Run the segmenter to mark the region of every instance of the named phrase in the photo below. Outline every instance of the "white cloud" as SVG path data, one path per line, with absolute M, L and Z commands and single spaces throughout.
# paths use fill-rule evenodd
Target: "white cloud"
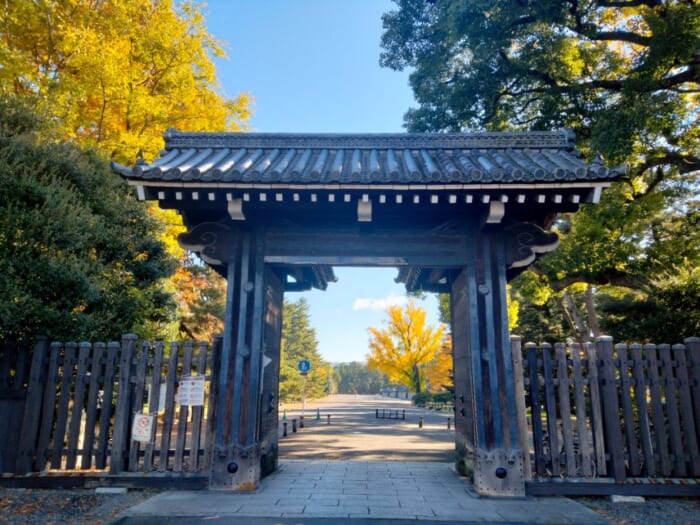
M 356 298 L 353 304 L 353 310 L 371 310 L 376 311 L 381 310 L 385 310 L 390 306 L 404 306 L 408 301 L 408 297 L 404 296 L 398 296 L 392 294 L 384 298 Z

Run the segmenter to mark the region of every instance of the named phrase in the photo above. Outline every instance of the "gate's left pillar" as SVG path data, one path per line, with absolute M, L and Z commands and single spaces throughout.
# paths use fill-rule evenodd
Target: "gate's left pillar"
M 263 340 L 266 296 L 265 289 L 264 240 L 262 233 L 253 229 L 234 229 L 220 224 L 201 223 L 179 238 L 181 246 L 200 252 L 201 257 L 208 263 L 227 267 L 227 299 L 224 332 L 218 382 L 214 386 L 217 390 L 210 488 L 241 490 L 253 490 L 258 486 L 261 476 L 261 456 L 264 452 L 260 438 L 261 403 L 264 366 L 270 362 L 264 359 Z

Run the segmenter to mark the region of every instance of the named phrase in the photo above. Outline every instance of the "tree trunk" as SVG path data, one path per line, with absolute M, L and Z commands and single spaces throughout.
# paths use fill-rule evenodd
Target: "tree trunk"
M 593 286 L 589 284 L 586 289 L 585 298 L 588 320 L 590 330 L 593 340 L 601 335 L 600 326 L 594 299 L 594 293 Z
M 590 333 L 583 321 L 581 314 L 574 301 L 572 296 L 567 292 L 562 295 L 561 305 L 565 315 L 570 324 L 575 337 L 578 342 L 583 345 L 586 342 L 590 342 Z
M 413 375 L 413 380 L 415 391 L 416 393 L 420 393 L 422 392 L 421 385 L 420 370 L 417 364 L 414 364 L 413 369 L 414 374 Z

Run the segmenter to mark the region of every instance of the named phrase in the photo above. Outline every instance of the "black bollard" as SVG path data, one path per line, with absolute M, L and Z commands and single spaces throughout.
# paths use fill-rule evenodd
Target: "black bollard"
M 283 437 L 287 437 L 288 433 L 287 427 L 287 423 L 285 420 L 283 423 Z
M 447 419 L 447 429 L 450 430 L 451 428 L 451 419 L 449 416 Z
M 330 425 L 331 423 L 331 415 L 329 414 L 327 414 L 327 425 Z
M 292 419 L 292 432 L 295 433 L 297 432 L 297 421 L 296 419 Z
M 375 418 L 379 418 L 379 410 L 377 407 L 375 414 Z
M 304 428 L 304 416 L 300 416 L 300 423 L 299 425 L 300 429 Z
M 405 408 L 402 412 L 402 420 L 405 420 Z
M 422 415 L 421 417 L 420 415 L 418 424 L 419 428 L 423 428 L 423 423 L 424 419 Z

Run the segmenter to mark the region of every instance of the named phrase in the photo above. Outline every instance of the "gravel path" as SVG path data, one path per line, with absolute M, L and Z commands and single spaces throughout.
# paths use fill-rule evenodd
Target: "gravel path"
M 588 507 L 617 524 L 622 525 L 700 525 L 700 499 L 682 498 L 645 498 L 645 503 L 612 503 L 609 498 L 581 497 L 583 498 L 572 498 Z
M 157 491 L 130 491 L 124 494 L 96 494 L 94 489 L 51 490 L 45 489 L 0 489 L 0 523 L 30 525 L 94 525 L 106 523 L 123 511 L 151 497 Z

